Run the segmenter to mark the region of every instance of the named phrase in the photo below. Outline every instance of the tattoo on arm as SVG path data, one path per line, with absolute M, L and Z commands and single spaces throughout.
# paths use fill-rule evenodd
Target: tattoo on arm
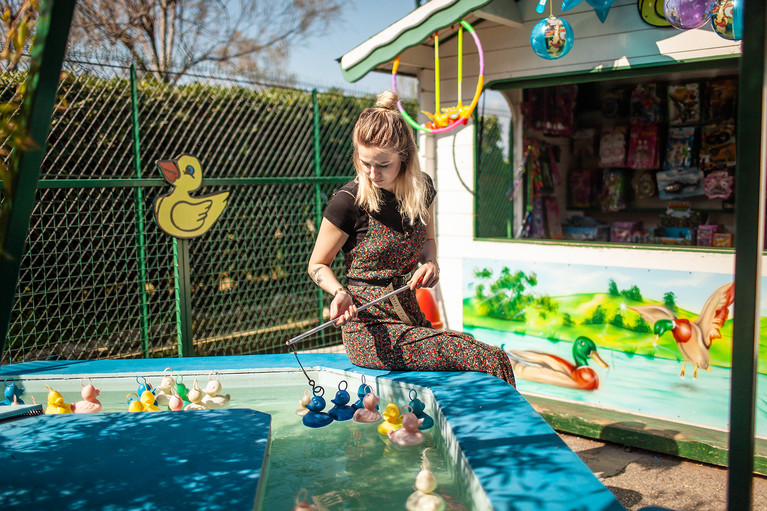
M 322 282 L 322 278 L 319 274 L 323 267 L 319 266 L 312 271 L 311 276 L 314 281 L 318 285 Z

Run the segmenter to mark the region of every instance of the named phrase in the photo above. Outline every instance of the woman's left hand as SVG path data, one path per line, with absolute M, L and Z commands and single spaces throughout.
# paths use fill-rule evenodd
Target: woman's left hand
M 440 270 L 436 260 L 428 260 L 421 265 L 414 273 L 408 284 L 412 290 L 419 288 L 431 288 L 438 283 Z

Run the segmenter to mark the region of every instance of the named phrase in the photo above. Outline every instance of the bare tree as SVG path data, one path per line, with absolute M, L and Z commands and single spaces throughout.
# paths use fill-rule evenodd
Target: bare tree
M 297 41 L 310 31 L 326 30 L 329 22 L 341 12 L 337 0 L 82 0 L 78 2 L 72 29 L 74 46 L 85 46 L 90 50 L 117 50 L 127 51 L 138 67 L 150 73 L 155 79 L 170 84 L 201 63 L 211 63 L 243 73 L 254 75 L 267 71 L 279 72 L 288 52 L 289 44 Z

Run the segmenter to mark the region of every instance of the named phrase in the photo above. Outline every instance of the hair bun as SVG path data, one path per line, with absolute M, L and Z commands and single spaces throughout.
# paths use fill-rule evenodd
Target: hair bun
M 399 96 L 395 93 L 388 90 L 381 93 L 377 96 L 375 106 L 379 108 L 390 110 L 395 110 L 399 101 Z

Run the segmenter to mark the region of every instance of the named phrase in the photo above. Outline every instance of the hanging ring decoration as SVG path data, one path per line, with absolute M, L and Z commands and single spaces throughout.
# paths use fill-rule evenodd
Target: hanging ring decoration
M 434 34 L 435 46 L 435 113 L 422 112 L 432 119 L 425 125 L 417 123 L 404 109 L 400 100 L 397 105 L 404 119 L 415 129 L 431 134 L 438 134 L 447 132 L 462 124 L 466 124 L 477 105 L 483 89 L 484 71 L 484 56 L 480 40 L 474 29 L 466 22 L 461 19 L 458 34 L 458 106 L 440 109 L 439 99 L 440 95 L 439 80 L 439 63 L 438 34 Z M 473 100 L 467 107 L 461 103 L 462 90 L 463 29 L 467 30 L 474 40 L 479 55 L 479 72 L 476 90 Z M 396 78 L 401 56 L 397 56 L 393 64 L 392 71 L 392 89 L 396 94 Z

